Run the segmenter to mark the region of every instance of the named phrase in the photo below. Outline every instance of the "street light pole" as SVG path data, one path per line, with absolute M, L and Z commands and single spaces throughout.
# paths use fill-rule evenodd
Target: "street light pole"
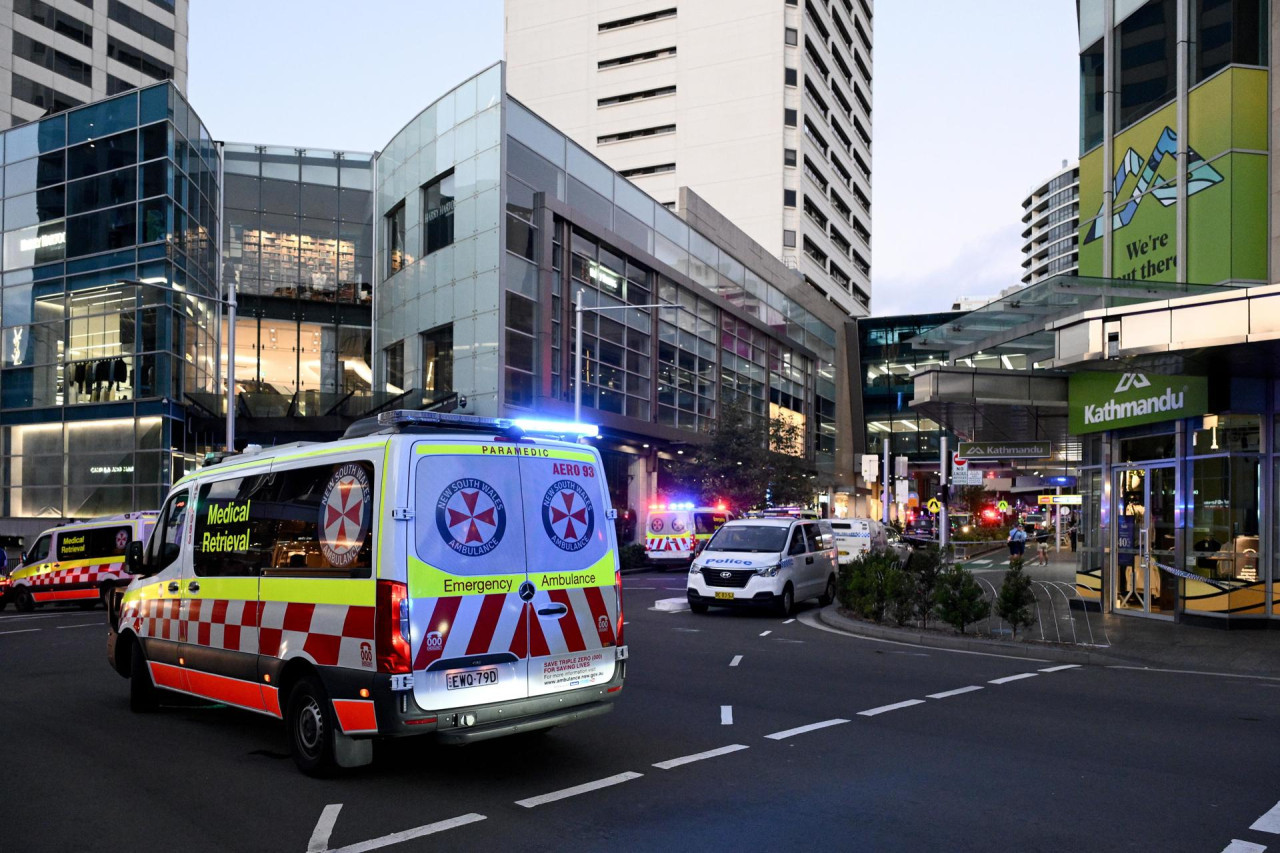
M 233 282 L 226 302 L 228 322 L 227 349 L 227 390 L 226 435 L 225 440 L 227 453 L 235 453 L 235 391 L 236 373 L 235 352 L 236 330 L 236 312 L 237 308 L 236 289 Z
M 576 321 L 574 359 L 574 422 L 579 424 L 580 420 L 582 390 L 582 359 L 583 337 L 583 300 L 584 290 L 580 287 L 575 294 L 575 317 Z

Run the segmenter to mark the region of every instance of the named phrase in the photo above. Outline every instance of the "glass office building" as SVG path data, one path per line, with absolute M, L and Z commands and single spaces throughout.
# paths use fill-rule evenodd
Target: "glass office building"
M 3 175 L 2 297 L 0 307 L 0 517 L 19 518 L 98 515 L 158 506 L 169 483 L 192 465 L 205 440 L 188 428 L 187 395 L 213 391 L 218 370 L 216 342 L 219 153 L 206 128 L 172 84 L 164 83 L 38 120 L 0 135 Z

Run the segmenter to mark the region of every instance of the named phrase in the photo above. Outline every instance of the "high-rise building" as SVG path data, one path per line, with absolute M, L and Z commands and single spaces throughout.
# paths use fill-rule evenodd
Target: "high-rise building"
M 1064 160 L 1061 169 L 1051 177 L 1037 185 L 1022 202 L 1024 231 L 1020 234 L 1023 241 L 1022 284 L 1029 285 L 1054 275 L 1075 273 L 1078 268 L 1079 190 L 1079 165 Z
M 511 93 L 667 207 L 676 206 L 678 189 L 687 185 L 849 315 L 866 315 L 870 305 L 872 6 L 870 0 L 740 0 L 730 3 L 666 0 L 623 0 L 617 2 L 506 0 L 506 54 Z
M 0 127 L 9 127 L 162 80 L 172 80 L 181 92 L 186 90 L 188 0 L 0 0 Z

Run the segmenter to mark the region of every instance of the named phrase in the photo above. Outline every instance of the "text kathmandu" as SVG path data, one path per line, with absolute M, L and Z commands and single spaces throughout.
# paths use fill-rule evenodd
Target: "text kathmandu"
M 1101 405 L 1085 405 L 1084 410 L 1084 420 L 1087 425 L 1105 424 L 1112 421 L 1180 410 L 1184 407 L 1185 391 L 1174 392 L 1171 388 L 1166 388 L 1162 395 L 1121 402 L 1112 399 Z

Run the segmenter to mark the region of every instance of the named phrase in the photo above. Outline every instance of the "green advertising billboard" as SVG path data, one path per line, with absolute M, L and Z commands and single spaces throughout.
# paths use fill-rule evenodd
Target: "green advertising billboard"
M 1267 280 L 1267 156 L 1268 141 L 1267 72 L 1261 69 L 1231 68 L 1194 87 L 1188 95 L 1188 140 L 1186 280 L 1199 284 Z M 1114 136 L 1112 176 L 1102 175 L 1103 151 L 1101 145 L 1082 157 L 1080 167 L 1079 275 L 1102 276 L 1106 213 L 1103 209 L 1103 190 L 1109 181 L 1114 189 L 1113 207 L 1109 214 L 1112 228 L 1112 278 L 1146 281 L 1178 281 L 1176 212 L 1177 174 L 1176 106 L 1172 102 Z
M 1070 433 L 1075 435 L 1159 422 L 1205 414 L 1208 410 L 1208 391 L 1206 377 L 1171 376 L 1137 372 L 1119 373 L 1083 372 L 1071 375 L 1069 382 L 1068 425 Z

